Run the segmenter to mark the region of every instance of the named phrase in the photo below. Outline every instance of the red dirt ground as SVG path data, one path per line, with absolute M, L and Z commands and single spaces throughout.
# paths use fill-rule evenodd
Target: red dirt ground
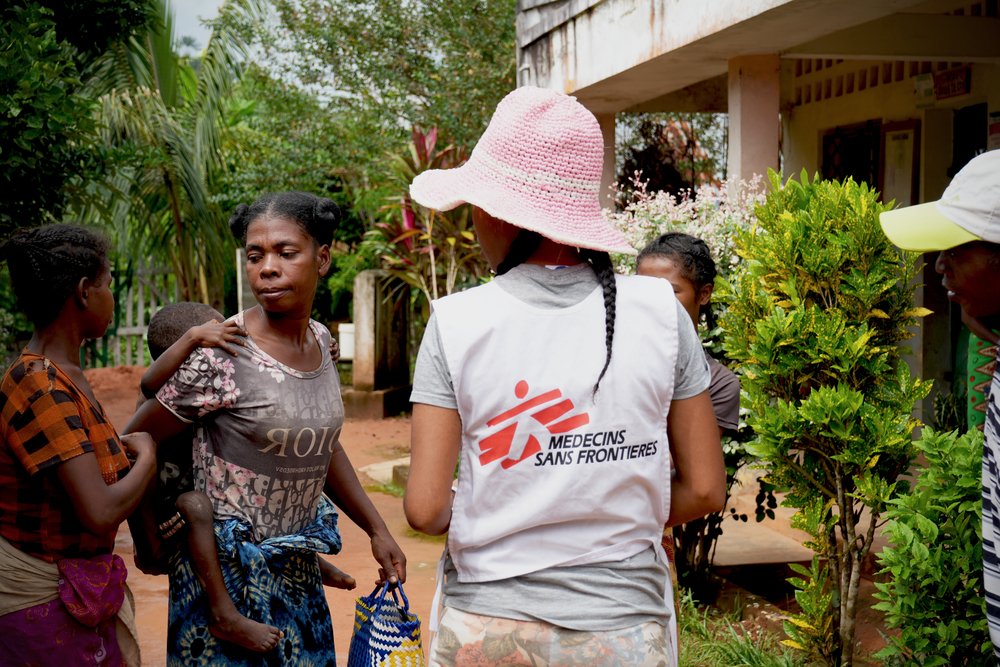
M 408 576 L 405 588 L 412 609 L 426 624 L 434 592 L 436 567 L 444 542 L 420 536 L 408 527 L 402 509 L 402 499 L 377 492 L 368 492 L 370 497 L 408 558 Z M 339 555 L 328 558 L 339 568 L 355 577 L 359 583 L 355 591 L 327 590 L 327 597 L 332 613 L 339 666 L 346 665 L 348 648 L 353 630 L 355 596 L 369 594 L 377 577 L 377 566 L 371 554 L 370 544 L 364 532 L 343 515 L 339 524 L 343 540 L 343 549 Z M 144 667 L 164 667 L 166 663 L 167 601 L 168 579 L 164 576 L 148 576 L 133 567 L 132 540 L 126 523 L 121 525 L 115 549 L 129 567 L 128 580 L 136 599 L 138 628 Z M 378 421 L 347 421 L 340 439 L 355 468 L 407 455 L 410 445 L 410 423 L 407 417 Z M 97 397 L 112 423 L 121 431 L 134 411 L 144 367 L 127 366 L 115 368 L 87 370 L 86 374 Z M 372 483 L 365 476 L 360 475 L 364 484 Z
M 405 588 L 412 609 L 424 622 L 425 650 L 428 634 L 426 626 L 435 587 L 436 564 L 443 548 L 443 541 L 420 536 L 408 527 L 402 508 L 402 499 L 371 490 L 369 496 L 408 558 L 408 578 Z M 136 598 L 138 627 L 144 667 L 164 667 L 167 623 L 167 577 L 145 575 L 134 567 L 132 559 L 132 540 L 126 523 L 121 525 L 115 550 L 129 566 L 128 582 Z M 328 589 L 327 598 L 332 612 L 339 667 L 345 666 L 353 627 L 354 597 L 370 593 L 376 578 L 377 568 L 371 554 L 367 536 L 346 517 L 341 517 L 340 526 L 344 545 L 341 553 L 329 559 L 358 580 L 358 588 L 351 592 Z M 355 468 L 408 455 L 410 445 L 410 418 L 402 417 L 384 420 L 348 420 L 342 432 L 341 441 Z M 87 370 L 86 374 L 97 397 L 112 422 L 121 432 L 134 411 L 144 367 L 125 366 L 116 368 Z M 875 629 L 882 626 L 882 614 L 863 608 L 858 617 L 858 642 L 861 656 L 879 649 L 885 645 Z M 863 579 L 863 597 L 870 602 L 872 583 Z M 360 472 L 361 482 L 368 485 L 373 482 Z

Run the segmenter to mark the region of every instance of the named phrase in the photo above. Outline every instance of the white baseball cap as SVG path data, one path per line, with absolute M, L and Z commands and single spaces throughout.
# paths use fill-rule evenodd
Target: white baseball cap
M 905 250 L 924 252 L 942 250 L 974 241 L 984 241 L 1000 244 L 1000 150 L 992 150 L 975 157 L 958 172 L 939 200 L 923 204 L 881 213 L 880 220 L 883 231 L 894 244 Z

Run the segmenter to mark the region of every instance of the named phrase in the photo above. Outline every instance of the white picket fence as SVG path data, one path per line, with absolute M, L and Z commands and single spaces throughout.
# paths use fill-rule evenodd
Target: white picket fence
M 108 366 L 131 365 L 145 365 L 147 357 L 145 340 L 149 321 L 160 307 L 180 300 L 179 289 L 171 268 L 148 266 L 143 262 L 138 265 L 133 275 L 132 283 L 117 308 L 124 311 L 124 317 L 121 325 L 113 336 L 109 338 L 109 353 Z

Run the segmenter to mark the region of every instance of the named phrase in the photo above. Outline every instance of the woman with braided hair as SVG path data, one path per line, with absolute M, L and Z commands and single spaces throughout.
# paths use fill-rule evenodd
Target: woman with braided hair
M 712 297 L 717 269 L 709 247 L 702 239 L 681 232 L 669 232 L 656 238 L 640 251 L 636 261 L 637 275 L 666 279 L 670 283 L 678 300 L 696 326 L 703 313 L 707 317 L 710 329 L 714 324 L 709 306 Z M 720 433 L 739 430 L 739 405 L 740 387 L 738 377 L 730 370 L 710 356 L 706 350 L 705 354 L 711 373 L 709 392 Z
M 597 119 L 572 97 L 528 86 L 512 92 L 501 103 L 467 164 L 455 170 L 423 172 L 410 186 L 414 201 L 439 211 L 469 202 L 483 255 L 497 275 L 491 283 L 437 300 L 422 341 L 414 376 L 411 466 L 404 506 L 409 523 L 420 532 L 449 535 L 440 581 L 443 611 L 430 652 L 430 665 L 464 665 L 484 660 L 537 665 L 676 665 L 676 628 L 667 563 L 659 541 L 664 528 L 720 509 L 725 497 L 725 476 L 718 432 L 707 391 L 710 373 L 694 327 L 666 281 L 615 275 L 608 252 L 636 253 L 604 219 L 599 204 L 604 145 Z
M 0 246 L 0 255 L 7 263 L 19 305 L 35 327 L 32 338 L 0 382 L 0 658 L 1 665 L 139 665 L 132 596 L 125 583 L 126 565 L 112 552 L 118 527 L 137 506 L 155 471 L 154 443 L 146 432 L 119 437 L 97 400 L 80 366 L 80 349 L 85 340 L 104 336 L 114 314 L 107 240 L 77 226 L 57 224 L 20 230 Z
M 149 431 L 157 442 L 174 435 L 193 422 L 198 424 L 194 455 L 194 486 L 211 500 L 218 557 L 229 594 L 243 616 L 281 631 L 276 645 L 259 652 L 213 636 L 205 592 L 189 557 L 176 558 L 170 574 L 168 665 L 228 667 L 336 665 L 332 620 L 322 586 L 345 587 L 319 566 L 319 553 L 335 554 L 342 548 L 334 503 L 368 534 L 382 581 L 405 581 L 405 557 L 361 485 L 339 439 L 344 417 L 339 377 L 329 353 L 330 332 L 310 318 L 317 284 L 331 267 L 330 247 L 340 211 L 332 200 L 301 192 L 266 194 L 251 205 L 239 204 L 229 220 L 230 229 L 246 249 L 248 281 L 259 304 L 230 318 L 244 333 L 235 356 L 213 348 L 196 348 L 155 394 L 138 409 L 129 426 Z

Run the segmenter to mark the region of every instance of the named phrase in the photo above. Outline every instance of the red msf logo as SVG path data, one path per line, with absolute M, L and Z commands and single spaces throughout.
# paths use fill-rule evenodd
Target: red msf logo
M 574 409 L 573 401 L 567 399 L 532 412 L 536 408 L 560 399 L 562 395 L 560 390 L 556 389 L 529 399 L 495 417 L 487 422 L 487 426 L 494 427 L 511 420 L 515 421 L 496 433 L 480 441 L 479 446 L 482 452 L 479 457 L 482 466 L 503 458 L 502 465 L 503 469 L 508 469 L 541 451 L 540 442 L 533 436 L 529 436 L 522 454 L 518 459 L 508 458 L 520 419 L 515 419 L 526 413 L 532 418 L 546 427 L 551 434 L 562 434 L 589 423 L 589 415 L 585 413 L 576 415 L 557 421 Z M 522 380 L 516 385 L 514 393 L 518 399 L 523 399 L 527 396 L 529 389 L 527 382 Z

